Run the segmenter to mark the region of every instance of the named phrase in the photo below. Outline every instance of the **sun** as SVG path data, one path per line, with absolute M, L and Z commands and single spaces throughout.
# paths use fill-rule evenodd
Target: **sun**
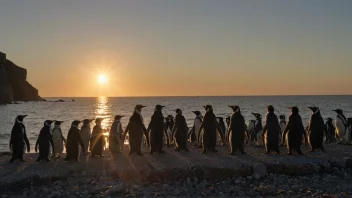
M 99 84 L 101 85 L 105 85 L 108 81 L 108 77 L 104 74 L 100 74 L 98 77 L 98 79 L 97 79 Z

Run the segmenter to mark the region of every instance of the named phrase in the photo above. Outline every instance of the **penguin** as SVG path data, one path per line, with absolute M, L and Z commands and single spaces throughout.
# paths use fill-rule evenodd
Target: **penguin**
M 289 116 L 289 120 L 287 125 L 284 131 L 283 138 L 285 142 L 286 139 L 286 144 L 288 148 L 288 152 L 287 155 L 292 155 L 292 152 L 294 148 L 296 151 L 299 155 L 303 155 L 303 154 L 300 148 L 302 144 L 302 136 L 304 136 L 305 141 L 305 145 L 307 142 L 307 138 L 304 126 L 300 115 L 299 116 L 299 111 L 298 107 L 293 106 L 295 107 L 289 107 L 291 110 L 291 115 Z
M 196 132 L 199 132 L 199 129 L 201 125 L 202 121 L 202 115 L 200 111 L 192 111 L 196 116 L 194 120 L 194 122 L 193 126 L 188 135 L 188 138 L 192 137 L 194 134 L 195 138 L 195 142 L 196 146 L 197 146 L 201 147 L 200 134 Z
M 88 151 L 90 147 L 89 145 L 91 137 L 91 128 L 90 123 L 95 120 L 93 119 L 84 119 L 83 122 L 80 132 L 80 136 L 82 140 L 85 150 L 83 150 L 79 153 L 82 153 L 84 155 L 88 155 Z
M 174 117 L 171 115 L 167 115 L 169 116 L 165 117 L 166 123 L 165 123 L 167 131 L 167 134 L 168 136 L 164 138 L 165 145 L 166 143 L 167 145 L 167 137 L 169 140 L 169 144 L 171 144 L 172 146 L 173 142 L 172 130 L 174 126 Z
M 267 151 L 263 154 L 268 154 L 272 151 L 276 151 L 277 154 L 280 154 L 279 146 L 280 142 L 280 136 L 281 130 L 279 122 L 277 117 L 275 113 L 274 112 L 274 107 L 270 104 L 267 108 L 267 113 L 265 121 L 265 124 L 263 128 L 263 132 L 262 139 L 264 140 L 264 144 Z
M 256 120 L 249 120 L 249 122 L 247 126 L 247 130 L 249 135 L 249 139 L 252 144 L 252 138 L 254 138 L 254 133 L 256 132 L 254 132 Z
M 26 130 L 24 125 L 23 122 L 24 118 L 28 116 L 26 115 L 18 115 L 15 120 L 15 123 L 12 129 L 11 134 L 9 145 L 10 149 L 12 152 L 12 156 L 9 162 L 11 163 L 18 159 L 22 161 L 22 162 L 26 162 L 25 161 L 23 157 L 25 150 L 25 145 L 27 149 L 28 154 L 30 150 L 30 145 L 26 134 Z
M 143 118 L 141 114 L 142 108 L 146 107 L 144 106 L 139 104 L 135 106 L 134 111 L 132 116 L 130 117 L 129 122 L 125 130 L 123 135 L 122 142 L 124 142 L 125 137 L 128 132 L 129 136 L 129 144 L 130 148 L 129 155 L 133 154 L 131 153 L 135 153 L 138 155 L 143 155 L 141 151 L 141 147 L 143 136 L 144 133 L 147 143 L 148 146 L 149 144 L 149 140 L 147 130 L 143 122 Z M 124 145 L 121 145 L 121 151 L 123 146 Z
M 83 152 L 88 145 L 84 145 L 84 144 L 81 138 L 80 132 L 79 125 L 81 122 L 82 121 L 76 120 L 72 122 L 72 123 L 67 136 L 66 151 L 67 155 L 66 156 L 65 161 L 69 161 L 73 160 L 79 162 L 79 156 L 80 154 L 79 149 L 79 145 L 80 145 Z
M 308 127 L 307 128 L 307 132 L 309 135 L 309 141 L 311 149 L 310 152 L 314 152 L 317 149 L 321 149 L 322 152 L 326 151 L 324 149 L 323 143 L 324 141 L 324 121 L 321 115 L 320 111 L 318 107 L 308 107 L 313 112 L 310 118 Z
M 285 142 L 283 140 L 282 135 L 285 129 L 287 124 L 286 120 L 285 115 L 280 115 L 279 117 L 279 121 L 281 130 L 280 135 L 280 141 L 281 145 L 285 145 Z
M 335 109 L 337 110 L 332 110 L 334 111 L 338 114 L 337 115 L 335 119 L 336 134 L 338 139 L 342 142 L 340 143 L 347 143 L 350 139 L 350 135 L 351 131 L 349 125 L 348 127 L 348 122 L 341 109 Z
M 216 122 L 216 117 L 214 113 L 213 114 L 213 109 L 211 105 L 205 105 L 207 106 L 202 106 L 205 108 L 206 112 L 204 116 L 203 121 L 198 132 L 200 134 L 203 129 L 202 142 L 203 149 L 202 154 L 205 154 L 207 149 L 209 149 L 213 152 L 218 152 L 215 148 L 217 139 L 217 131 L 221 130 L 219 125 L 217 121 Z M 222 139 L 224 139 L 220 133 L 221 138 L 223 141 L 221 142 L 226 142 Z
M 185 117 L 182 114 L 182 110 L 180 109 L 176 109 L 175 124 L 173 130 L 173 136 L 175 137 L 176 147 L 175 151 L 180 151 L 181 149 L 187 152 L 189 152 L 188 147 L 187 149 L 187 144 L 188 128 Z
M 335 141 L 336 139 L 335 130 L 336 130 L 333 124 L 332 118 L 327 118 L 325 123 L 324 128 L 326 140 L 325 142 L 327 143 L 331 143 Z
M 233 155 L 238 149 L 242 154 L 245 154 L 244 148 L 245 134 L 245 122 L 244 118 L 241 113 L 240 108 L 239 106 L 233 106 L 229 105 L 230 109 L 231 107 L 233 111 L 230 122 L 228 130 L 230 147 L 230 151 L 229 155 Z
M 226 118 L 226 122 L 228 128 L 229 127 L 231 118 L 231 116 L 227 116 Z
M 123 128 L 122 130 L 121 118 L 125 117 L 122 115 L 117 115 L 114 117 L 114 121 L 111 127 L 109 135 L 109 149 L 112 154 L 121 153 L 121 151 L 120 149 L 122 144 L 123 144 L 122 140 Z
M 64 142 L 66 145 L 66 140 L 63 136 L 62 134 L 61 123 L 62 125 L 63 121 L 55 121 L 54 126 L 52 133 L 52 137 L 54 145 L 54 150 L 52 150 L 56 152 L 53 152 L 53 157 L 56 157 L 58 153 L 58 157 L 60 158 L 63 152 L 64 148 Z
M 252 115 L 254 115 L 256 119 L 255 120 L 254 126 L 251 130 L 251 142 L 257 141 L 256 142 L 256 144 L 259 145 L 259 139 L 262 138 L 263 129 L 262 122 L 262 116 L 260 114 L 256 113 L 252 113 Z M 264 144 L 264 140 L 262 140 L 263 142 Z
M 226 137 L 226 128 L 224 120 L 222 117 L 217 117 L 218 121 L 218 122 L 220 126 L 221 131 L 218 132 L 223 134 L 221 135 L 224 137 Z M 225 142 L 221 142 L 224 144 L 225 144 Z
M 91 157 L 99 156 L 100 157 L 104 157 L 103 154 L 104 150 L 105 140 L 102 127 L 101 128 L 101 123 L 104 118 L 96 118 L 95 123 L 96 121 L 96 125 L 93 127 L 92 136 L 90 140 L 90 145 Z
M 39 147 L 39 155 L 36 161 L 37 162 L 45 160 L 49 162 L 50 161 L 49 157 L 50 151 L 50 144 L 52 147 L 53 153 L 55 153 L 53 140 L 52 137 L 51 133 L 50 133 L 52 129 L 51 128 L 51 124 L 55 121 L 50 120 L 46 120 L 44 123 L 44 125 L 39 134 L 38 138 L 36 142 L 35 148 L 35 152 L 38 152 L 38 145 Z
M 151 120 L 147 129 L 147 132 L 149 132 L 150 153 L 151 155 L 155 152 L 161 153 L 161 154 L 165 153 L 162 149 L 163 145 L 164 133 L 167 139 L 167 145 L 169 145 L 169 141 L 166 126 L 164 122 L 164 117 L 162 113 L 162 109 L 165 107 L 161 105 L 156 105 L 154 111 L 153 116 L 152 114 Z

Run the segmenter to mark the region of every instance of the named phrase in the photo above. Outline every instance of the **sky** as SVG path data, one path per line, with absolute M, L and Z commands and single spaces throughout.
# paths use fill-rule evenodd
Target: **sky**
M 27 80 L 38 89 L 41 96 L 46 97 L 125 96 L 193 96 L 256 95 L 315 95 L 352 94 L 352 0 L 346 0 L 222 0 L 73 0 L 48 1 L 44 0 L 13 0 L 0 2 L 0 51 L 6 53 L 8 59 L 28 70 Z M 99 75 L 105 75 L 108 79 L 107 84 L 100 84 L 97 79 Z

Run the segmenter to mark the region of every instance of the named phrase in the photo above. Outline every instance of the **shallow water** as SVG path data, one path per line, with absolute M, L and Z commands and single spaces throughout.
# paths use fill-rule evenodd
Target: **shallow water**
M 145 125 L 148 125 L 156 104 L 166 105 L 163 111 L 164 116 L 170 114 L 175 115 L 174 109 L 179 108 L 183 110 L 183 114 L 186 118 L 189 127 L 193 125 L 194 114 L 190 111 L 199 110 L 205 113 L 203 106 L 209 104 L 213 105 L 214 113 L 218 116 L 225 117 L 231 115 L 232 110 L 227 105 L 239 105 L 244 116 L 247 122 L 255 117 L 250 112 L 256 112 L 264 115 L 266 112 L 266 105 L 273 104 L 277 115 L 282 114 L 289 116 L 290 110 L 286 107 L 291 106 L 295 106 L 299 107 L 304 124 L 308 123 L 311 112 L 308 106 L 316 106 L 320 108 L 323 118 L 335 117 L 335 113 L 333 109 L 339 108 L 344 110 L 346 117 L 352 117 L 352 96 L 258 96 L 254 97 L 250 96 L 237 96 L 235 97 L 138 97 L 110 98 L 104 97 L 92 98 L 63 98 L 66 102 L 29 102 L 25 103 L 0 106 L 0 151 L 9 151 L 8 145 L 11 131 L 15 118 L 19 114 L 27 114 L 24 123 L 27 130 L 27 135 L 31 144 L 31 151 L 33 152 L 35 143 L 43 123 L 47 119 L 66 121 L 62 125 L 63 134 L 66 137 L 72 121 L 76 119 L 81 120 L 88 118 L 105 117 L 103 124 L 103 129 L 109 129 L 113 120 L 114 114 L 121 114 L 127 116 L 122 119 L 123 128 L 126 127 L 129 117 L 132 113 L 135 105 L 140 104 L 147 106 L 142 113 Z M 59 98 L 46 98 L 49 100 L 56 100 Z M 70 101 L 74 99 L 75 102 Z

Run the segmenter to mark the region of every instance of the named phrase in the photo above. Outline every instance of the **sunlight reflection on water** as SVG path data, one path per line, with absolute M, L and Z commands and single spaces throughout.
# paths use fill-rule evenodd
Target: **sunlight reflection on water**
M 102 121 L 102 126 L 104 134 L 105 140 L 105 149 L 106 151 L 109 147 L 109 145 L 108 138 L 110 129 L 113 122 L 113 119 L 114 115 L 112 115 L 111 108 L 111 104 L 110 106 L 108 97 L 102 96 L 97 98 L 96 105 L 95 114 L 95 118 L 104 118 Z M 126 144 L 128 144 L 128 139 L 126 136 L 125 143 Z

